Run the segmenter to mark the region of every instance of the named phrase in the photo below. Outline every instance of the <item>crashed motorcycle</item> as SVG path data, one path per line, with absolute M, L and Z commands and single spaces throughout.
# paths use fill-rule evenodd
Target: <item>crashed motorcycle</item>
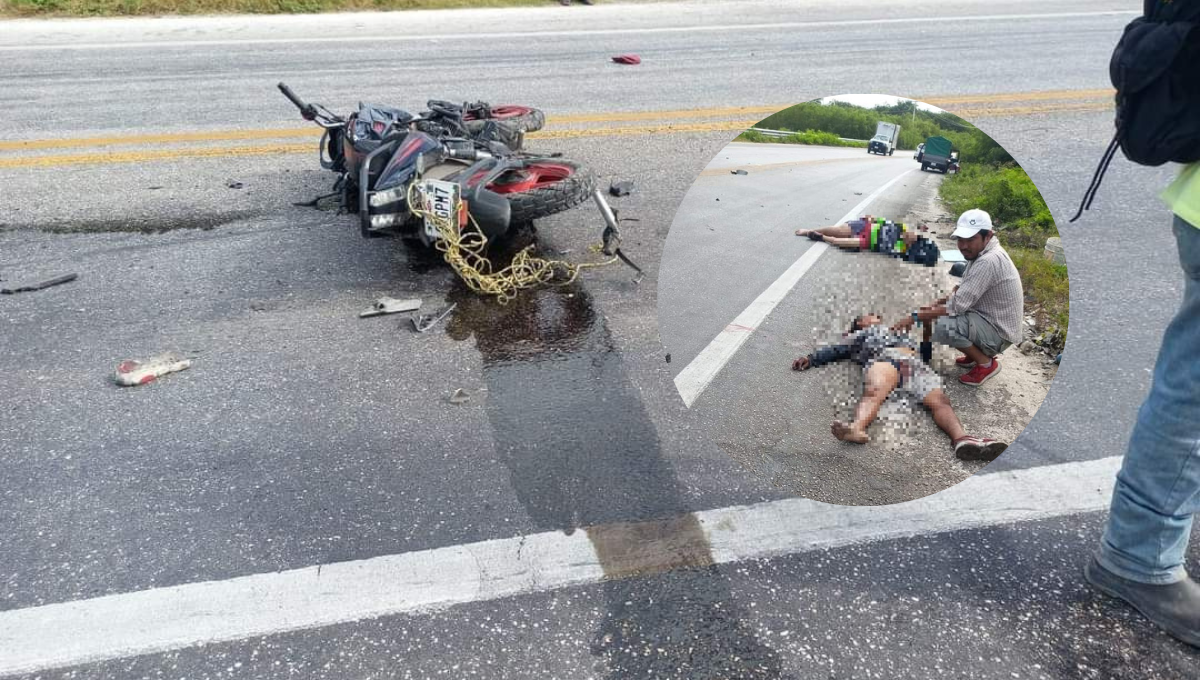
M 356 214 L 363 237 L 398 235 L 420 241 L 425 247 L 433 247 L 440 237 L 439 228 L 430 215 L 449 221 L 459 232 L 473 225 L 493 243 L 534 221 L 572 208 L 594 197 L 606 223 L 603 252 L 628 261 L 620 252 L 618 221 L 596 187 L 595 175 L 577 163 L 554 156 L 532 154 L 523 150 L 525 132 L 537 131 L 544 123 L 544 115 L 536 109 L 518 106 L 491 106 L 482 102 L 459 105 L 433 99 L 426 104 L 429 110 L 415 115 L 399 109 L 360 103 L 358 111 L 346 117 L 337 116 L 323 106 L 302 101 L 282 82 L 277 87 L 300 110 L 301 116 L 325 129 L 319 145 L 320 164 L 338 175 L 332 193 L 311 202 L 337 197 L 343 210 Z

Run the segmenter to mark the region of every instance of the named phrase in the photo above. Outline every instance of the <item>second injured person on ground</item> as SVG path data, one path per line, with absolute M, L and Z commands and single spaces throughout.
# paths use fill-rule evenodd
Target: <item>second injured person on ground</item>
M 969 435 L 954 411 L 944 391 L 941 379 L 928 364 L 929 346 L 920 346 L 922 356 L 917 353 L 918 345 L 909 335 L 896 332 L 884 326 L 881 318 L 873 313 L 857 317 L 840 343 L 824 347 L 793 361 L 792 369 L 802 371 L 840 361 L 852 361 L 863 366 L 863 390 L 851 423 L 836 421 L 832 424 L 832 433 L 839 440 L 861 444 L 870 441 L 866 430 L 877 417 L 884 402 L 893 395 L 913 406 L 920 404 L 929 410 L 936 424 L 950 438 L 957 458 L 965 460 L 994 460 L 1008 447 L 1005 442 Z

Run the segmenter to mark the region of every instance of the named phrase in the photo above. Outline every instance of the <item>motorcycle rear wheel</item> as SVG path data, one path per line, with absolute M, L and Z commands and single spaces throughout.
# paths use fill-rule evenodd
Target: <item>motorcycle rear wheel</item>
M 586 201 L 595 191 L 596 179 L 593 173 L 574 162 L 560 159 L 545 159 L 528 162 L 524 168 L 506 173 L 488 185 L 488 189 L 505 196 L 510 202 L 512 223 L 520 225 L 567 210 Z
M 515 105 L 500 105 L 491 108 L 489 119 L 476 119 L 473 113 L 468 112 L 464 116 L 464 121 L 468 122 L 468 128 L 473 124 L 481 125 L 484 120 L 496 120 L 516 127 L 526 132 L 532 132 L 542 129 L 545 123 L 545 114 L 540 110 L 535 108 Z

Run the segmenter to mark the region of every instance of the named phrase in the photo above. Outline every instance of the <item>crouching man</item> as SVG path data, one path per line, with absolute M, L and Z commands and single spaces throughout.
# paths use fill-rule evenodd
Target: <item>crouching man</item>
M 953 347 L 963 354 L 955 360 L 958 367 L 971 369 L 959 377 L 961 383 L 978 387 L 1000 371 L 998 355 L 1021 338 L 1024 296 L 1019 272 L 995 236 L 990 216 L 983 210 L 973 209 L 965 212 L 959 218 L 952 236 L 956 238 L 959 250 L 968 261 L 962 280 L 951 295 L 923 307 L 912 317 L 905 318 L 891 328 L 898 331 L 908 330 L 916 320 L 923 321 L 932 341 Z

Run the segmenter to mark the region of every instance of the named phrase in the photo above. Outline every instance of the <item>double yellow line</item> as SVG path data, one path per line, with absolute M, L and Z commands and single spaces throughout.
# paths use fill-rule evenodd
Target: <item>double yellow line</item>
M 0 141 L 0 169 L 148 162 L 192 158 L 210 158 L 305 153 L 315 153 L 320 130 L 313 126 L 262 130 L 224 130 L 182 133 L 16 141 Z M 654 135 L 727 131 L 734 132 L 749 128 L 765 117 L 788 106 L 781 105 L 565 115 L 549 118 L 547 129 L 530 135 L 530 139 L 566 139 L 590 137 Z M 1096 90 L 1068 90 L 917 98 L 921 101 L 949 110 L 966 119 L 1079 111 L 1100 111 L 1111 107 L 1112 89 Z M 155 145 L 186 145 L 167 149 L 133 149 L 61 154 L 36 153 L 58 149 L 87 149 L 111 147 L 143 147 Z M 223 145 L 219 143 L 264 139 L 281 140 L 275 143 L 244 145 Z M 290 138 L 305 141 L 287 143 Z

